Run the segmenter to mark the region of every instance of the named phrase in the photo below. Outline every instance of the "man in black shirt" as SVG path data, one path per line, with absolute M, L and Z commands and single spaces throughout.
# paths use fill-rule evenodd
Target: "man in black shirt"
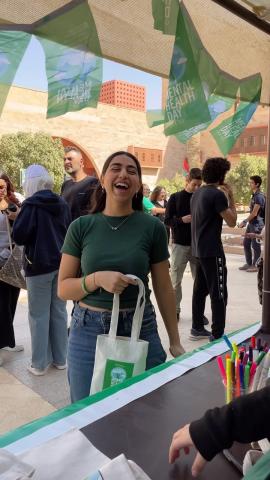
M 185 189 L 170 196 L 166 209 L 165 218 L 165 224 L 171 228 L 172 232 L 172 237 L 171 268 L 170 270 L 172 283 L 175 293 L 177 317 L 179 321 L 180 315 L 180 305 L 182 298 L 182 281 L 184 272 L 189 261 L 193 280 L 195 277 L 197 262 L 196 258 L 191 254 L 191 226 L 190 201 L 193 194 L 201 185 L 202 181 L 201 170 L 198 168 L 192 168 L 189 173 Z
M 235 227 L 237 216 L 232 191 L 230 187 L 224 183 L 225 176 L 230 167 L 230 162 L 223 158 L 211 158 L 205 161 L 202 171 L 202 178 L 206 184 L 195 192 L 191 200 L 191 222 L 192 254 L 197 258 L 199 263 L 194 283 L 192 303 L 192 326 L 190 339 L 195 340 L 210 337 L 210 340 L 219 338 L 224 334 L 227 299 L 227 271 L 221 236 L 223 220 L 231 227 Z M 210 293 L 212 316 L 212 334 L 205 330 L 203 320 L 206 297 Z
M 91 198 L 98 182 L 97 178 L 87 175 L 83 169 L 83 160 L 82 153 L 75 146 L 68 146 L 65 148 L 64 165 L 65 170 L 71 177 L 71 179 L 64 182 L 61 189 L 61 194 L 69 205 L 71 210 L 72 220 L 74 220 L 80 216 L 88 214 L 91 206 Z

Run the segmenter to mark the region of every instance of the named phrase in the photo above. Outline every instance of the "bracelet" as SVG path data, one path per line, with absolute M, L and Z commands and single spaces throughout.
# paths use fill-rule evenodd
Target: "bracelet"
M 88 276 L 83 276 L 81 280 L 81 287 L 83 291 L 85 294 L 85 296 L 89 295 L 91 292 L 87 289 L 86 284 L 86 277 Z

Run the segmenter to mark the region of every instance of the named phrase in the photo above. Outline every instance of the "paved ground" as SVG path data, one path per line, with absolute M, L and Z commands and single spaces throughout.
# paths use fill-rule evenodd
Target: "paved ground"
M 25 348 L 24 352 L 16 353 L 1 351 L 0 355 L 4 360 L 4 365 L 0 369 L 0 434 L 47 414 L 54 410 L 69 404 L 69 397 L 66 371 L 61 371 L 51 368 L 44 377 L 35 377 L 28 372 L 26 367 L 30 362 L 31 351 L 29 330 L 27 318 L 27 300 L 24 292 L 20 298 L 15 319 L 15 326 L 16 340 L 18 344 L 23 344 Z M 244 257 L 239 255 L 227 255 L 229 298 L 226 331 L 231 332 L 261 319 L 261 308 L 258 302 L 256 286 L 256 274 L 239 271 L 238 267 L 244 263 Z M 189 270 L 184 275 L 183 288 L 183 296 L 181 320 L 179 327 L 182 342 L 186 350 L 190 351 L 204 343 L 204 341 L 193 342 L 188 339 L 191 323 L 191 308 L 192 280 Z M 158 312 L 158 322 L 160 334 L 165 348 L 168 352 L 168 340 L 163 323 Z M 209 303 L 207 303 L 206 314 L 211 320 Z M 71 303 L 68 308 L 71 309 Z

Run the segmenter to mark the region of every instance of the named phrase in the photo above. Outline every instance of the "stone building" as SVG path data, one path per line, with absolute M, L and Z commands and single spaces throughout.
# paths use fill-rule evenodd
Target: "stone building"
M 47 93 L 18 87 L 11 87 L 0 120 L 0 135 L 19 132 L 34 132 L 43 131 L 54 137 L 60 137 L 65 145 L 74 145 L 81 149 L 84 155 L 86 171 L 90 173 L 95 172 L 98 176 L 106 159 L 112 152 L 119 150 L 137 151 L 142 165 L 144 181 L 153 187 L 162 173 L 174 172 L 181 167 L 182 159 L 185 155 L 185 146 L 180 145 L 176 140 L 163 136 L 163 126 L 150 129 L 147 124 L 145 111 L 141 111 L 133 108 L 124 108 L 99 102 L 97 109 L 87 108 L 77 112 L 70 112 L 62 116 L 46 119 Z

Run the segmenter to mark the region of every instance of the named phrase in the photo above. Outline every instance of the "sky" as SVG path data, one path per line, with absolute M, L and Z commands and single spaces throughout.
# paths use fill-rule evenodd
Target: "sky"
M 122 80 L 146 86 L 146 95 L 147 109 L 161 108 L 161 95 L 162 83 L 161 78 L 108 60 L 104 60 L 103 65 L 103 82 L 110 80 Z M 13 84 L 19 86 L 32 89 L 47 91 L 47 83 L 45 65 L 45 58 L 43 50 L 40 44 L 36 38 L 33 36 L 14 79 Z

